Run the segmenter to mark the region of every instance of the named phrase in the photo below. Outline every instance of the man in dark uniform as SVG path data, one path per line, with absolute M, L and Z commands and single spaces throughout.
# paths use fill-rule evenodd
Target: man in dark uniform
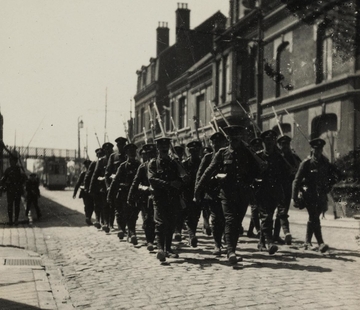
M 191 141 L 186 145 L 188 152 L 190 155 L 187 159 L 182 162 L 184 168 L 189 177 L 183 188 L 182 195 L 185 205 L 184 215 L 189 237 L 189 244 L 193 247 L 197 247 L 198 240 L 196 234 L 197 227 L 201 212 L 201 203 L 193 201 L 194 195 L 194 191 L 196 179 L 196 175 L 200 165 L 201 160 L 200 155 L 202 145 L 200 141 Z
M 117 218 L 120 231 L 118 235 L 121 240 L 123 238 L 126 231 L 126 225 L 128 228 L 128 241 L 137 246 L 136 223 L 138 217 L 139 209 L 136 204 L 134 206 L 130 206 L 127 202 L 130 188 L 135 176 L 140 163 L 136 158 L 137 145 L 131 143 L 124 146 L 124 151 L 128 159 L 120 165 L 110 186 L 107 197 L 108 202 L 112 201 L 116 198 L 119 200 L 121 209 L 117 209 Z
M 173 257 L 178 257 L 177 253 L 174 253 L 171 248 L 172 240 L 176 218 L 177 201 L 180 194 L 180 190 L 183 183 L 180 174 L 178 164 L 169 155 L 169 150 L 171 143 L 171 138 L 159 138 L 155 140 L 158 151 L 158 156 L 149 162 L 148 175 L 149 183 L 153 189 L 154 209 L 155 231 L 158 249 L 157 258 L 162 262 L 166 260 L 166 256 Z
M 74 188 L 73 197 L 75 200 L 78 191 L 80 187 L 80 191 L 79 198 L 83 198 L 85 217 L 85 221 L 88 225 L 92 225 L 91 216 L 92 216 L 93 204 L 93 199 L 91 195 L 84 190 L 85 186 L 84 185 L 85 177 L 88 169 L 91 163 L 91 161 L 87 159 L 83 163 L 85 169 L 81 172 L 77 181 Z M 91 209 L 91 214 L 90 212 Z
M 256 205 L 255 195 L 253 192 L 250 199 L 251 217 L 249 227 L 247 233 L 247 237 L 251 238 L 258 237 L 260 233 L 260 227 L 259 210 L 257 204 Z M 256 153 L 262 150 L 263 148 L 262 139 L 258 137 L 253 139 L 249 142 L 249 147 Z M 256 229 L 257 233 L 258 234 L 254 234 L 254 228 Z M 253 185 L 251 188 L 252 188 L 253 191 Z
M 142 213 L 143 223 L 143 227 L 145 234 L 147 245 L 147 249 L 152 252 L 154 248 L 155 233 L 155 229 L 154 214 L 153 203 L 151 195 L 151 189 L 150 184 L 148 180 L 148 164 L 150 160 L 156 157 L 156 148 L 155 144 L 145 144 L 142 148 L 140 152 L 142 156 L 143 162 L 139 167 L 133 182 L 130 189 L 128 197 L 128 204 L 135 208 L 139 208 Z
M 291 141 L 290 137 L 286 135 L 282 135 L 277 139 L 277 143 L 279 148 L 280 153 L 283 157 L 286 165 L 289 172 L 284 178 L 282 184 L 284 192 L 284 199 L 285 215 L 289 216 L 288 215 L 290 205 L 292 190 L 292 183 L 294 179 L 296 173 L 301 162 L 301 160 L 292 150 L 290 145 Z M 279 212 L 277 212 L 274 225 L 274 235 L 273 233 L 274 242 L 278 242 L 280 244 L 291 244 L 290 231 L 286 238 L 286 242 L 279 236 L 280 234 L 281 223 L 280 222 Z
M 21 195 L 23 194 L 24 190 L 24 184 L 27 179 L 26 175 L 22 171 L 20 167 L 17 163 L 18 162 L 18 158 L 17 154 L 10 153 L 9 156 L 10 166 L 5 171 L 0 183 L 3 189 L 5 189 L 7 193 L 7 205 L 8 209 L 9 225 L 14 225 L 12 224 L 18 225 L 18 221 L 20 210 Z M 13 208 L 15 209 L 15 218 L 13 223 Z
M 105 155 L 98 160 L 91 180 L 90 187 L 90 193 L 94 195 L 95 212 L 101 213 L 101 218 L 103 222 L 102 230 L 104 230 L 107 234 L 110 230 L 109 226 L 110 224 L 110 205 L 108 204 L 106 199 L 107 195 L 107 190 L 105 180 L 105 171 L 107 166 L 108 160 L 113 150 L 114 145 L 109 142 L 105 142 L 102 146 Z
M 195 191 L 195 200 L 201 199 L 207 183 L 215 174 L 219 180 L 220 188 L 220 197 L 225 220 L 225 236 L 227 247 L 227 255 L 228 259 L 231 264 L 236 264 L 238 260 L 235 253 L 240 231 L 241 224 L 249 203 L 250 196 L 249 195 L 250 187 L 255 177 L 260 171 L 261 167 L 253 153 L 247 148 L 242 140 L 245 134 L 245 128 L 238 126 L 228 126 L 223 129 L 229 141 L 229 146 L 225 148 L 221 148 L 216 154 L 198 182 Z
M 319 250 L 323 253 L 327 251 L 329 247 L 323 242 L 320 219 L 320 216 L 325 208 L 327 208 L 327 195 L 331 190 L 333 185 L 337 182 L 338 174 L 334 165 L 332 165 L 326 157 L 322 154 L 324 146 L 326 142 L 323 139 L 317 138 L 310 141 L 310 145 L 312 149 L 312 155 L 303 161 L 300 165 L 293 182 L 292 200 L 291 203 L 296 207 L 300 207 L 300 202 L 307 209 L 309 216 L 306 233 L 305 248 L 312 247 L 311 242 L 312 235 L 314 234 L 319 246 Z M 299 197 L 300 192 L 302 197 L 300 199 Z
M 273 218 L 276 207 L 278 209 L 281 225 L 286 236 L 285 238 L 287 241 L 288 236 L 291 238 L 289 231 L 288 216 L 285 210 L 283 186 L 282 188 L 283 179 L 289 174 L 283 158 L 277 150 L 276 145 L 277 133 L 273 130 L 266 130 L 261 135 L 265 149 L 257 154 L 268 164 L 266 169 L 257 180 L 255 187 L 255 197 L 259 208 L 261 223 L 261 232 L 258 247 L 260 251 L 267 250 L 271 255 L 277 252 L 278 246 L 274 244 L 273 235 Z
M 32 205 L 33 205 L 36 211 L 38 219 L 42 217 L 41 211 L 38 204 L 38 199 L 40 196 L 39 184 L 39 180 L 36 173 L 30 173 L 29 178 L 26 182 L 25 189 L 26 187 L 26 197 L 27 203 L 26 208 L 25 215 L 28 216 Z
M 224 232 L 225 224 L 225 220 L 223 212 L 220 197 L 219 199 L 220 190 L 218 182 L 214 176 L 212 176 L 209 182 L 205 184 L 206 188 L 204 190 L 204 197 L 201 197 L 201 203 L 204 207 L 202 208 L 208 208 L 210 211 L 211 225 L 215 246 L 213 253 L 215 255 L 220 255 L 221 253 L 222 243 L 221 239 Z M 215 156 L 219 149 L 226 145 L 226 138 L 221 132 L 217 132 L 210 136 L 210 141 L 213 151 L 212 153 L 208 153 L 204 155 L 201 161 L 196 177 L 196 182 L 195 186 L 196 188 L 203 174 L 210 164 L 212 160 Z
M 126 161 L 126 156 L 124 151 L 124 147 L 127 143 L 127 139 L 123 137 L 119 137 L 115 139 L 117 150 L 110 155 L 106 169 L 105 174 L 105 180 L 108 191 L 112 181 L 115 175 L 120 164 Z M 116 210 L 119 209 L 119 202 L 116 196 L 112 202 L 111 200 L 110 207 L 110 225 L 112 229 L 114 229 L 113 225 L 115 218 L 115 216 L 118 217 L 116 214 Z
M 88 216 L 90 220 L 95 209 L 95 213 L 96 219 L 95 223 L 92 225 L 98 229 L 102 228 L 101 227 L 101 210 L 96 209 L 95 208 L 94 203 L 94 195 L 90 194 L 90 190 L 89 190 L 92 177 L 96 166 L 97 160 L 91 162 L 86 172 L 84 179 L 84 192 L 88 195 L 89 199 L 88 209 L 85 212 Z M 95 150 L 96 156 L 98 159 L 104 156 L 105 153 L 103 152 L 102 148 L 99 148 Z

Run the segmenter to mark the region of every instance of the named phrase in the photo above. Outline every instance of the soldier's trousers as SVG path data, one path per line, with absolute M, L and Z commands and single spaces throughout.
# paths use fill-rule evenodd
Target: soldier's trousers
M 288 217 L 292 191 L 292 183 L 291 181 L 287 182 L 289 183 L 283 184 L 284 194 L 284 205 L 277 209 L 275 220 L 274 229 L 274 238 L 279 237 L 280 232 L 280 228 L 282 228 L 284 233 L 285 234 L 290 232 Z
M 310 239 L 305 241 L 308 243 L 311 243 L 311 237 L 313 233 L 319 245 L 323 243 L 324 243 L 322 236 L 320 217 L 323 211 L 327 204 L 327 198 L 325 195 L 324 197 L 320 197 L 319 199 L 314 198 L 306 203 L 306 208 L 308 212 L 309 217 L 307 225 L 307 234 L 306 239 Z
M 96 218 L 96 222 L 98 222 L 102 224 L 102 225 L 106 224 L 106 220 L 105 217 L 106 211 L 103 209 L 105 209 L 107 204 L 106 197 L 106 193 L 102 192 L 98 192 L 100 193 L 96 193 L 93 195 L 94 201 L 94 209 Z
M 126 225 L 128 229 L 128 237 L 133 236 L 131 235 L 136 235 L 136 222 L 138 218 L 138 215 L 140 211 L 140 210 L 136 203 L 134 206 L 128 204 L 127 201 L 128 192 L 122 192 L 120 195 L 120 207 L 118 210 L 117 215 L 117 219 L 118 225 L 123 232 L 126 232 Z
M 174 228 L 176 220 L 176 210 L 174 210 L 174 203 L 177 203 L 172 199 L 163 199 L 159 200 L 154 200 L 154 210 L 155 232 L 158 250 L 171 251 L 172 236 L 174 232 Z
M 93 196 L 88 193 L 84 192 L 83 191 L 83 196 L 84 210 L 85 216 L 87 219 L 91 219 L 94 209 L 94 201 Z
M 31 195 L 27 195 L 27 201 L 25 214 L 27 217 L 31 208 L 31 206 L 34 206 L 35 209 L 38 217 L 41 216 L 41 212 L 39 207 L 38 204 L 38 197 L 36 196 Z
M 15 222 L 18 221 L 20 210 L 21 195 L 20 193 L 7 191 L 7 205 L 8 211 L 9 223 L 13 223 L 13 209 L 14 207 L 15 215 Z
M 181 234 L 181 232 L 183 228 L 185 220 L 185 212 L 186 206 L 184 201 L 182 197 L 179 197 L 178 210 L 176 214 L 175 233 L 177 233 Z
M 249 230 L 247 230 L 252 232 L 254 228 L 255 228 L 258 233 L 260 230 L 260 225 L 259 210 L 258 206 L 256 204 L 252 204 L 250 205 L 251 211 L 251 218 L 249 226 Z
M 193 201 L 186 200 L 185 202 L 186 208 L 184 212 L 185 212 L 185 221 L 188 231 L 189 237 L 190 239 L 196 236 L 196 232 L 199 220 L 201 213 L 201 204 L 193 202 Z
M 222 202 L 222 208 L 225 220 L 225 238 L 227 246 L 227 253 L 235 253 L 236 247 L 240 233 L 241 224 L 246 213 L 247 208 L 249 203 L 249 198 L 248 189 L 245 185 L 242 187 L 236 187 L 230 195 L 222 195 L 221 204 Z
M 137 204 L 140 208 L 142 213 L 143 223 L 143 228 L 144 230 L 147 243 L 154 243 L 155 237 L 155 230 L 154 211 L 153 200 L 149 196 L 148 201 L 141 201 Z
M 205 203 L 202 203 L 201 205 L 203 221 L 203 229 L 206 229 L 211 228 L 210 221 L 211 211 L 209 205 Z
M 225 226 L 225 220 L 222 208 L 221 200 L 219 199 L 204 199 L 203 203 L 207 205 L 210 211 L 210 226 L 212 231 L 215 244 L 216 247 L 221 248 L 222 244 L 222 236 L 224 232 Z

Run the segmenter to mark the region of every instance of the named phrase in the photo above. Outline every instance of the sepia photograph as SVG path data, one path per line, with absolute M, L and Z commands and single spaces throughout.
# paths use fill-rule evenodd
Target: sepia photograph
M 0 310 L 70 310 L 74 309 L 115 310 L 199 309 L 290 310 L 357 310 L 360 302 L 360 0 L 178 0 L 0 0 Z

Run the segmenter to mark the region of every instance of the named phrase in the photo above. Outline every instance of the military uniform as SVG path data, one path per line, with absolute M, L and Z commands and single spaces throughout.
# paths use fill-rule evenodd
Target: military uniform
M 201 213 L 201 203 L 193 201 L 194 195 L 194 191 L 196 179 L 196 175 L 201 161 L 200 157 L 200 153 L 202 145 L 200 141 L 192 141 L 187 144 L 187 147 L 190 154 L 190 157 L 183 161 L 182 164 L 188 176 L 188 179 L 183 188 L 182 195 L 184 202 L 185 211 L 184 209 L 185 221 L 189 236 L 189 244 L 194 247 L 196 247 L 198 242 L 196 235 L 196 231 L 198 223 Z
M 14 222 L 17 226 L 20 211 L 20 207 L 21 197 L 24 191 L 24 184 L 27 178 L 25 174 L 21 170 L 21 169 L 17 164 L 18 158 L 10 154 L 10 166 L 5 171 L 0 183 L 2 187 L 6 190 L 7 196 L 7 204 L 8 210 L 9 224 L 12 225 L 13 223 L 13 207 L 15 210 L 15 215 Z
M 321 214 L 327 206 L 327 195 L 331 190 L 332 186 L 336 183 L 338 175 L 334 165 L 332 165 L 326 157 L 322 155 L 322 149 L 326 142 L 322 139 L 317 138 L 310 141 L 310 144 L 313 150 L 312 156 L 306 159 L 301 163 L 293 182 L 292 198 L 296 207 L 298 207 L 300 200 L 305 208 L 307 209 L 309 217 L 307 225 L 305 245 L 310 247 L 312 234 L 314 234 L 319 246 L 319 251 L 324 252 L 329 248 L 324 242 L 322 236 L 320 218 Z M 300 192 L 302 197 L 299 199 Z
M 106 199 L 107 195 L 107 189 L 105 181 L 105 173 L 108 161 L 113 148 L 113 143 L 107 142 L 103 144 L 102 148 L 106 154 L 97 161 L 94 172 L 91 179 L 90 187 L 89 189 L 94 198 L 95 214 L 101 214 L 102 224 L 102 228 L 105 232 L 109 232 L 110 230 L 109 226 L 110 222 L 110 206 Z
M 140 165 L 138 169 L 135 177 L 130 189 L 128 197 L 128 203 L 135 208 L 135 204 L 137 204 L 137 208 L 141 209 L 143 221 L 143 227 L 145 234 L 147 244 L 147 248 L 150 252 L 154 249 L 153 245 L 155 238 L 155 228 L 154 213 L 153 202 L 150 184 L 148 180 L 148 163 L 150 159 L 156 157 L 156 149 L 155 144 L 145 144 L 140 151 L 144 157 L 144 162 Z
M 118 150 L 110 155 L 106 169 L 105 174 L 105 180 L 108 191 L 112 181 L 120 165 L 121 164 L 126 161 L 126 157 L 125 153 L 123 149 L 127 142 L 127 139 L 123 137 L 119 137 L 115 140 Z M 119 210 L 121 210 L 121 203 L 118 198 L 115 197 L 110 203 L 110 224 L 113 229 L 114 218 L 116 217 L 119 226 L 120 217 Z
M 132 242 L 135 246 L 137 244 L 137 240 L 135 227 L 138 216 L 139 210 L 137 206 L 131 206 L 127 203 L 129 191 L 132 184 L 138 168 L 140 163 L 136 158 L 136 150 L 137 148 L 135 144 L 127 144 L 124 148 L 125 153 L 128 155 L 128 159 L 120 165 L 112 182 L 111 183 L 107 197 L 107 202 L 113 201 L 116 197 L 120 203 L 120 209 L 117 210 L 118 218 L 117 216 L 118 224 L 119 228 L 123 234 L 117 234 L 121 240 L 126 231 L 126 225 L 128 228 L 128 241 Z M 135 152 L 134 156 L 129 156 L 130 150 Z
M 225 238 L 227 246 L 227 253 L 229 262 L 233 264 L 237 263 L 237 258 L 235 253 L 240 231 L 241 224 L 249 203 L 249 193 L 250 187 L 256 175 L 259 173 L 260 167 L 254 156 L 246 146 L 242 140 L 242 135 L 245 129 L 240 126 L 230 126 L 223 128 L 229 139 L 229 146 L 225 148 L 221 148 L 216 154 L 212 160 L 209 166 L 204 172 L 195 189 L 195 195 L 196 199 L 201 198 L 202 193 L 205 189 L 208 182 L 215 174 L 219 180 L 220 188 L 220 197 L 225 220 Z
M 39 179 L 38 179 L 36 174 L 35 173 L 31 173 L 28 180 L 26 182 L 25 188 L 27 193 L 26 197 L 27 203 L 26 208 L 25 215 L 28 216 L 31 206 L 33 205 L 35 209 L 37 214 L 37 218 L 39 218 L 42 216 L 41 211 L 38 204 L 38 199 L 40 196 L 39 183 Z
M 204 198 L 202 202 L 203 209 L 207 209 L 210 211 L 211 227 L 212 232 L 215 244 L 215 248 L 213 254 L 217 255 L 221 255 L 222 241 L 222 236 L 224 232 L 225 224 L 225 220 L 224 215 L 222 209 L 221 201 L 219 197 L 220 192 L 220 188 L 217 179 L 213 175 L 210 180 L 205 184 L 206 188 L 204 190 Z M 219 148 L 215 146 L 218 145 L 219 147 L 224 146 L 226 139 L 222 133 L 218 132 L 210 136 L 210 141 L 214 145 L 214 150 L 204 155 L 201 161 L 196 177 L 196 182 L 195 187 L 197 187 L 200 180 L 203 174 L 210 164 Z
M 155 231 L 158 249 L 157 258 L 161 261 L 165 261 L 167 254 L 171 255 L 173 251 L 171 248 L 172 239 L 176 218 L 176 206 L 179 195 L 182 182 L 176 162 L 168 156 L 168 153 L 170 145 L 170 138 L 160 138 L 155 140 L 159 152 L 158 156 L 149 162 L 148 175 L 149 183 L 153 189 L 154 209 Z

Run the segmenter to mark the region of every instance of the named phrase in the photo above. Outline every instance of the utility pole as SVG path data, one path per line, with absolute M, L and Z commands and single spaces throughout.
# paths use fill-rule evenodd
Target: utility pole
M 104 132 L 104 143 L 106 142 L 106 138 L 107 134 L 106 129 L 107 131 L 107 88 L 106 86 L 105 102 L 105 117 Z
M 264 34 L 263 27 L 263 17 L 264 19 L 262 8 L 262 0 L 258 0 L 258 38 L 257 61 L 257 90 L 256 92 L 257 96 L 256 107 L 257 105 L 256 122 L 257 126 L 262 130 L 262 123 L 261 119 L 262 111 L 263 92 L 263 88 L 264 54 L 264 45 L 263 38 Z

